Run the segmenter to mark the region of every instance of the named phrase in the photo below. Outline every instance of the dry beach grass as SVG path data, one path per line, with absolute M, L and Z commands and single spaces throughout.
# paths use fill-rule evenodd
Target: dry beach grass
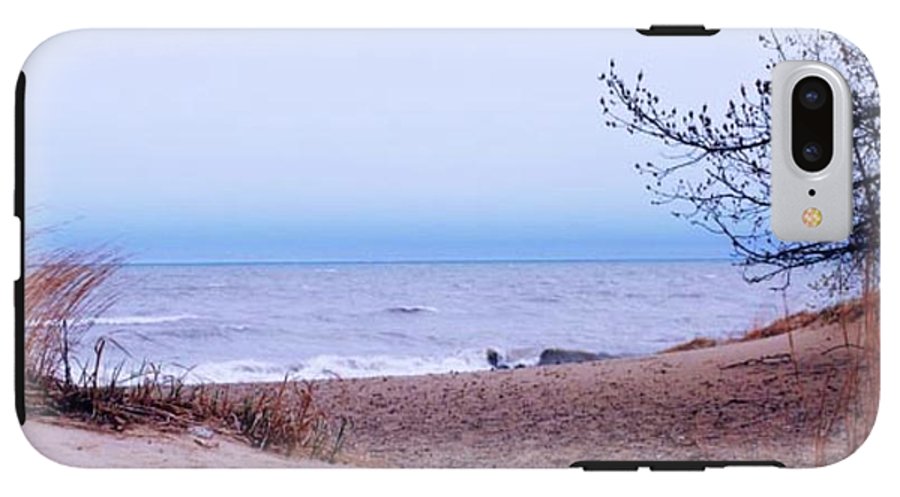
M 277 385 L 233 395 L 229 386 L 205 385 L 187 388 L 183 377 L 163 372 L 158 365 L 145 361 L 137 371 L 124 373 L 121 365 L 115 367 L 103 379 L 104 351 L 117 343 L 108 337 L 93 342 L 93 356 L 87 364 L 78 363 L 73 352 L 94 320 L 115 301 L 115 292 L 97 292 L 119 268 L 119 259 L 111 252 L 60 251 L 49 254 L 27 274 L 25 289 L 26 311 L 25 369 L 26 385 L 25 397 L 29 415 L 62 416 L 83 422 L 82 427 L 92 426 L 119 432 L 136 426 L 167 433 L 184 433 L 194 428 L 244 441 L 253 447 L 332 461 L 342 446 L 349 419 L 330 416 L 315 403 L 312 384 L 284 380 Z

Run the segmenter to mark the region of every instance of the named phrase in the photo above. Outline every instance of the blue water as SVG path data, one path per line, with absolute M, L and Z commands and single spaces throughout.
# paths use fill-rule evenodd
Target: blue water
M 83 343 L 90 344 L 98 335 L 111 336 L 128 351 L 128 357 L 109 348 L 109 361 L 126 360 L 133 364 L 146 359 L 174 368 L 190 368 L 188 380 L 221 382 L 279 380 L 287 374 L 297 378 L 350 377 L 432 373 L 486 369 L 485 348 L 496 348 L 512 361 L 533 362 L 542 349 L 552 347 L 573 348 L 619 355 L 649 354 L 697 336 L 730 337 L 785 314 L 785 301 L 792 313 L 809 306 L 813 296 L 798 277 L 786 298 L 762 285 L 747 285 L 729 262 L 536 262 L 305 264 L 137 265 L 123 267 L 107 289 L 119 293 L 118 302 L 96 321 Z

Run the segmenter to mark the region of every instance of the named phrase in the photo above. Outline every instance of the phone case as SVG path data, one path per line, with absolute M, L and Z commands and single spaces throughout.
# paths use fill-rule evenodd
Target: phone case
M 89 30 L 64 33 L 45 42 L 28 58 L 18 83 L 16 214 L 22 221 L 22 278 L 16 282 L 17 408 L 26 437 L 46 457 L 75 466 L 224 466 L 547 467 L 692 469 L 731 463 L 815 467 L 844 459 L 861 445 L 874 423 L 879 390 L 879 92 L 871 67 L 858 47 L 824 30 L 657 28 L 647 30 Z M 845 77 L 853 95 L 853 233 L 844 242 L 785 243 L 769 227 L 771 69 L 785 60 L 816 60 L 831 65 Z

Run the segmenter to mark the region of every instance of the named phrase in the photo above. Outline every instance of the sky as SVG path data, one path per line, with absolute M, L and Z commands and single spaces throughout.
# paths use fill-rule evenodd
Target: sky
M 597 100 L 605 87 L 596 79 L 614 57 L 619 72 L 629 78 L 643 70 L 646 83 L 669 104 L 685 107 L 709 104 L 714 113 L 737 93 L 739 85 L 763 76 L 766 54 L 751 31 L 725 31 L 711 38 L 647 38 L 631 30 L 467 31 L 147 31 L 76 31 L 56 36 L 37 48 L 26 63 L 26 194 L 28 229 L 52 228 L 38 239 L 44 246 L 117 246 L 135 262 L 542 259 L 717 258 L 729 256 L 728 242 L 672 217 L 666 207 L 653 206 L 633 163 L 665 159 L 674 152 L 658 143 L 605 128 Z

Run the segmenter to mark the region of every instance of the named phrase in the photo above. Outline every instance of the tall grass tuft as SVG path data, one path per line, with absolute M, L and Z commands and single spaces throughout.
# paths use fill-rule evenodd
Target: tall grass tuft
M 186 385 L 187 368 L 173 375 L 156 363 L 144 362 L 134 371 L 126 372 L 122 362 L 104 371 L 108 346 L 122 347 L 110 337 L 97 338 L 85 363 L 81 362 L 84 337 L 98 317 L 116 301 L 117 293 L 109 282 L 122 264 L 122 259 L 114 250 L 57 251 L 28 259 L 35 262 L 25 274 L 25 305 L 26 335 L 25 339 L 26 395 L 29 410 L 68 416 L 121 431 L 133 425 L 145 425 L 165 431 L 186 431 L 199 426 L 245 441 L 255 447 L 290 454 L 303 450 L 307 455 L 333 460 L 343 444 L 351 423 L 347 418 L 331 416 L 315 404 L 313 384 L 293 381 L 286 377 L 280 384 L 245 387 L 226 385 Z
M 96 319 L 114 303 L 116 296 L 115 292 L 103 292 L 97 291 L 108 282 L 121 265 L 122 259 L 115 251 L 101 249 L 90 251 L 55 251 L 35 260 L 36 264 L 29 266 L 25 276 L 25 303 L 26 333 L 24 342 L 26 374 L 32 381 L 62 380 L 68 385 L 73 384 L 73 350 L 81 346 L 81 340 Z

